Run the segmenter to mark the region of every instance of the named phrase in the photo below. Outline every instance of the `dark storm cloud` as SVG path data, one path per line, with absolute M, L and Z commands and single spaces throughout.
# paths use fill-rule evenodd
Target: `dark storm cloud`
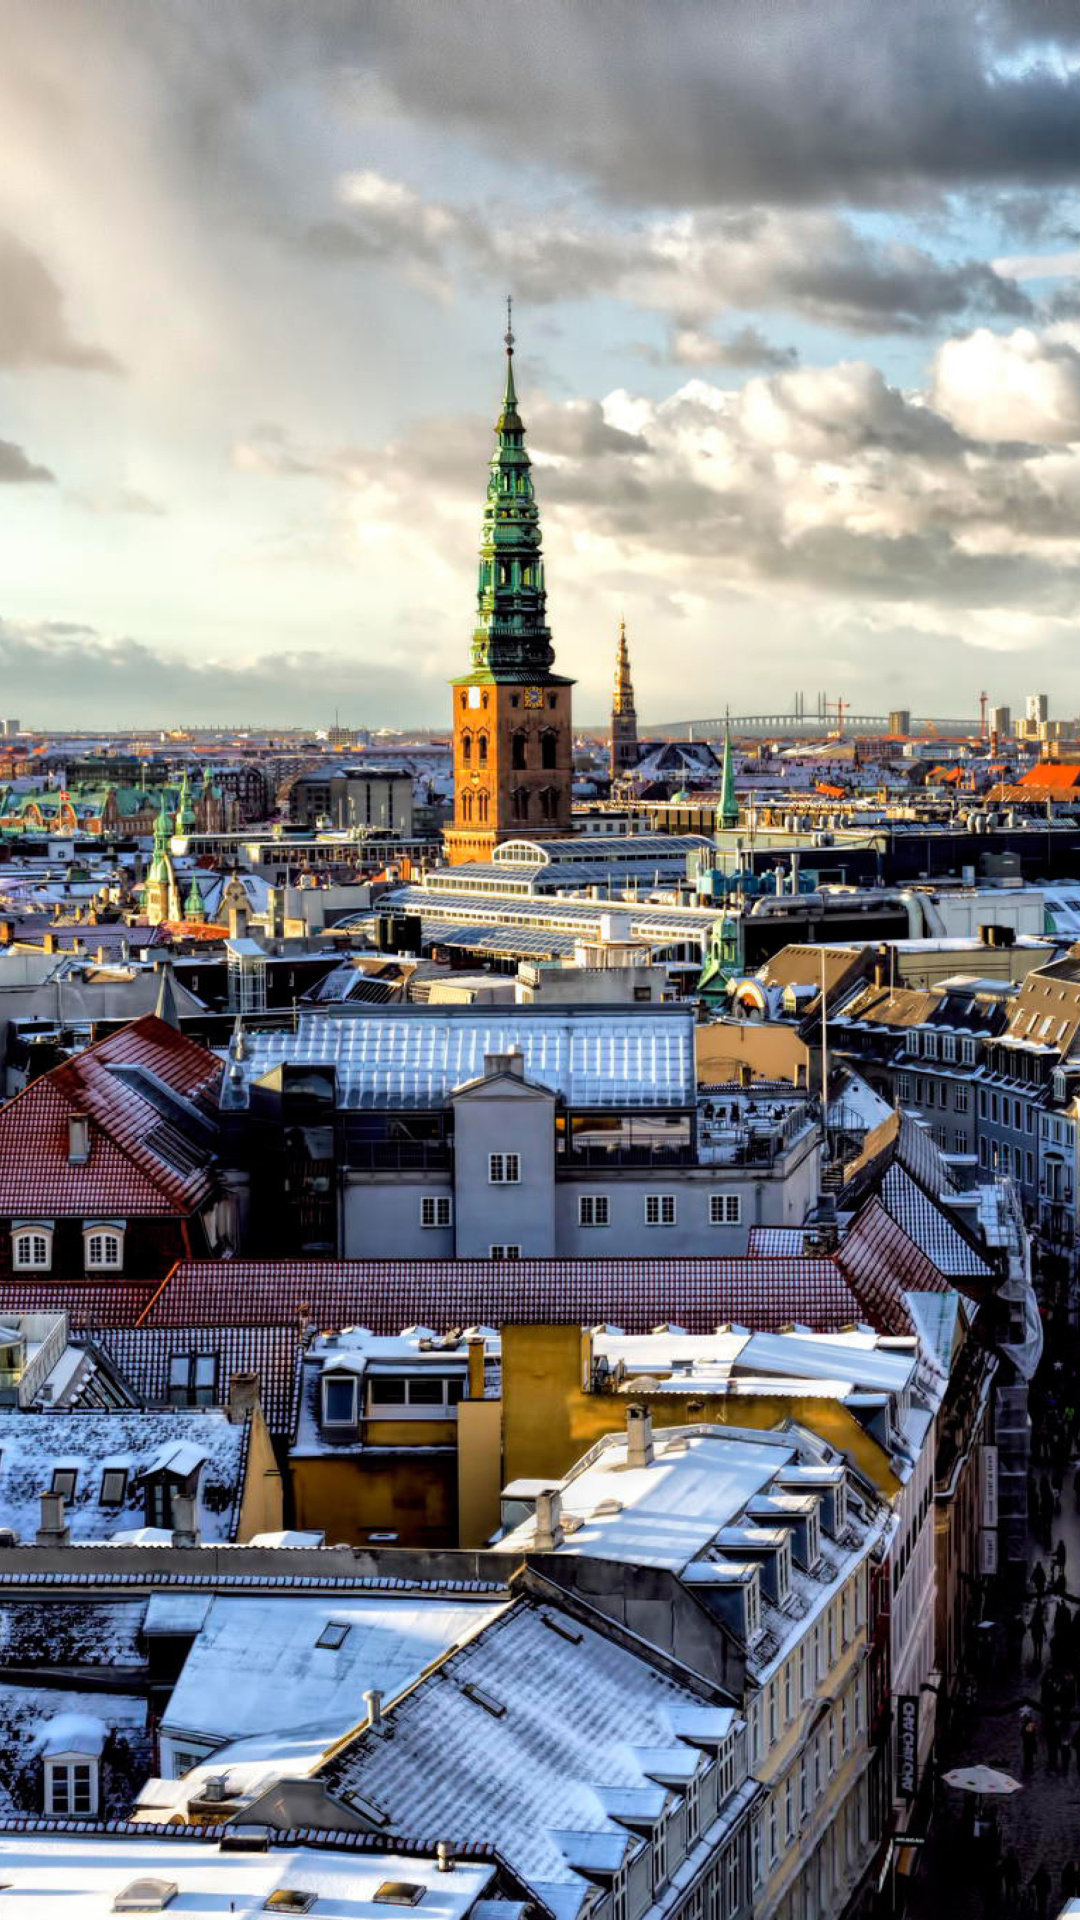
M 81 341 L 69 327 L 59 286 L 40 258 L 14 234 L 0 232 L 0 367 L 15 368 L 50 365 L 75 369 L 119 373 L 119 362 L 104 349 Z
M 12 442 L 0 439 L 0 484 L 11 484 L 53 482 L 56 478 L 49 469 L 30 460 L 22 447 Z

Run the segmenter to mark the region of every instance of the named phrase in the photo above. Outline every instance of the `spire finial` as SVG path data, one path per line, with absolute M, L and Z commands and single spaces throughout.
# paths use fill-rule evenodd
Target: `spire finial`
M 512 295 L 508 294 L 506 298 L 507 318 L 507 329 L 504 337 L 507 355 L 512 355 L 514 348 L 514 336 L 512 328 Z

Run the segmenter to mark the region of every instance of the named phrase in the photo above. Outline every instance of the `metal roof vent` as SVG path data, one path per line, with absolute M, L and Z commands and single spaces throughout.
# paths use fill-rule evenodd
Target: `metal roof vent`
M 157 1877 L 142 1877 L 131 1882 L 114 1898 L 112 1911 L 119 1913 L 141 1913 L 162 1911 L 171 1904 L 178 1892 L 177 1884 Z

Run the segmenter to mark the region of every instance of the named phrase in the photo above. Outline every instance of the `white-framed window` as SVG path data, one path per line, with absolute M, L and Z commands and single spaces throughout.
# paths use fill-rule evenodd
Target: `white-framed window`
M 672 1194 L 647 1194 L 645 1198 L 645 1225 L 652 1227 L 661 1227 L 674 1226 L 676 1222 L 676 1197 Z
M 953 1142 L 952 1151 L 956 1154 L 964 1154 L 967 1150 L 967 1142 L 965 1132 L 959 1129 L 955 1129 L 952 1136 Z
M 946 1061 L 952 1062 L 956 1060 L 957 1054 L 957 1046 L 956 1037 L 951 1034 L 942 1034 L 941 1039 L 941 1046 L 942 1058 Z
M 452 1200 L 450 1196 L 442 1195 L 424 1195 L 421 1200 L 421 1225 L 423 1229 L 449 1228 L 452 1224 Z
M 912 1096 L 912 1088 L 911 1077 L 906 1073 L 899 1073 L 896 1079 L 896 1093 L 897 1099 L 903 1101 L 910 1100 Z
M 741 1195 L 729 1193 L 711 1194 L 709 1201 L 711 1226 L 736 1226 L 741 1224 L 742 1200 Z
M 610 1224 L 609 1197 L 605 1194 L 579 1195 L 578 1212 L 578 1224 L 582 1227 L 606 1227 Z
M 955 1109 L 959 1114 L 969 1111 L 969 1090 L 967 1086 L 959 1084 L 954 1088 L 954 1101 Z
M 176 1406 L 210 1406 L 216 1404 L 217 1382 L 217 1357 L 215 1353 L 182 1352 L 173 1355 L 169 1363 L 168 1395 L 170 1404 Z
M 974 1065 L 976 1058 L 976 1043 L 974 1038 L 969 1036 L 962 1036 L 960 1042 L 960 1057 L 963 1065 Z
M 85 1269 L 89 1271 L 100 1270 L 119 1271 L 123 1264 L 123 1230 L 114 1226 L 88 1225 L 83 1228 Z
M 45 1758 L 45 1812 L 51 1815 L 90 1816 L 96 1813 L 98 1805 L 98 1762 L 96 1756 L 64 1756 Z
M 923 1050 L 927 1058 L 936 1059 L 938 1054 L 938 1037 L 935 1031 L 927 1030 L 922 1034 Z
M 489 1154 L 489 1184 L 516 1184 L 520 1182 L 520 1156 L 516 1153 L 497 1152 Z
M 521 1256 L 520 1244 L 495 1243 L 491 1245 L 489 1251 L 491 1260 L 496 1262 L 517 1261 Z
M 322 1422 L 324 1427 L 333 1428 L 355 1427 L 357 1423 L 357 1378 L 355 1374 L 336 1373 L 323 1375 L 321 1380 L 322 1402 Z
M 14 1269 L 22 1271 L 47 1271 L 52 1265 L 53 1229 L 42 1224 L 17 1228 L 12 1235 L 12 1256 Z

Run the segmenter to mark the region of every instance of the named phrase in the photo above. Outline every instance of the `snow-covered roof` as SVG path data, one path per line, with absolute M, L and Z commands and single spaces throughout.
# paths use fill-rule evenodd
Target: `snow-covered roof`
M 329 1845 L 270 1845 L 266 1851 L 225 1851 L 217 1837 L 193 1829 L 153 1837 L 128 1829 L 96 1835 L 51 1820 L 47 1826 L 0 1835 L 5 1911 L 17 1920 L 70 1911 L 82 1920 L 112 1920 L 116 1896 L 134 1881 L 154 1878 L 178 1889 L 170 1909 L 188 1920 L 219 1920 L 223 1913 L 263 1914 L 273 1892 L 286 1889 L 315 1894 L 312 1920 L 386 1920 L 388 1909 L 376 1896 L 387 1883 L 418 1887 L 417 1906 L 423 1920 L 463 1920 L 484 1905 L 487 1920 L 517 1920 L 519 1905 L 496 1898 L 496 1867 L 490 1858 L 474 1863 L 458 1858 L 453 1873 L 440 1872 L 434 1858 L 373 1850 L 363 1836 L 335 1835 Z
M 106 1796 L 102 1814 L 121 1815 L 127 1812 L 129 1792 L 151 1765 L 152 1741 L 146 1697 L 116 1692 L 86 1692 L 0 1682 L 0 1813 L 32 1814 L 39 1811 L 38 1762 L 61 1752 L 100 1755 L 107 1742 L 123 1739 L 130 1753 L 130 1779 L 126 1786 L 120 1776 L 107 1773 L 102 1783 Z M 7 1882 L 6 1846 L 0 1845 L 4 1870 L 0 1877 Z
M 433 1600 L 404 1597 L 346 1599 L 291 1597 L 216 1597 L 187 1659 L 165 1715 L 164 1728 L 223 1742 L 318 1724 L 342 1734 L 365 1718 L 364 1691 L 374 1688 L 391 1700 L 435 1657 L 498 1617 L 506 1602 Z
M 340 1106 L 346 1109 L 439 1107 L 459 1088 L 481 1077 L 486 1056 L 520 1052 L 525 1080 L 563 1095 L 572 1104 L 586 1107 L 691 1106 L 695 1100 L 694 1017 L 690 1005 L 615 1012 L 608 1010 L 425 1006 L 358 1009 L 339 1019 L 323 1013 L 301 1014 L 296 1030 L 256 1031 L 246 1037 L 243 1058 L 230 1057 L 221 1096 L 224 1108 L 247 1107 L 251 1086 L 283 1063 L 334 1067 Z
M 146 1518 L 144 1475 L 164 1468 L 181 1478 L 201 1469 L 196 1519 L 204 1542 L 228 1542 L 235 1536 L 247 1459 L 247 1429 L 214 1410 L 143 1413 L 125 1409 L 112 1412 L 12 1414 L 0 1430 L 0 1526 L 14 1529 L 23 1540 L 33 1540 L 41 1523 L 40 1493 L 56 1489 L 65 1493 L 64 1519 L 74 1541 L 104 1541 L 142 1526 Z M 103 1475 L 112 1469 L 127 1475 L 119 1503 L 102 1505 Z M 75 1474 L 73 1492 L 68 1481 L 54 1489 L 55 1473 Z

